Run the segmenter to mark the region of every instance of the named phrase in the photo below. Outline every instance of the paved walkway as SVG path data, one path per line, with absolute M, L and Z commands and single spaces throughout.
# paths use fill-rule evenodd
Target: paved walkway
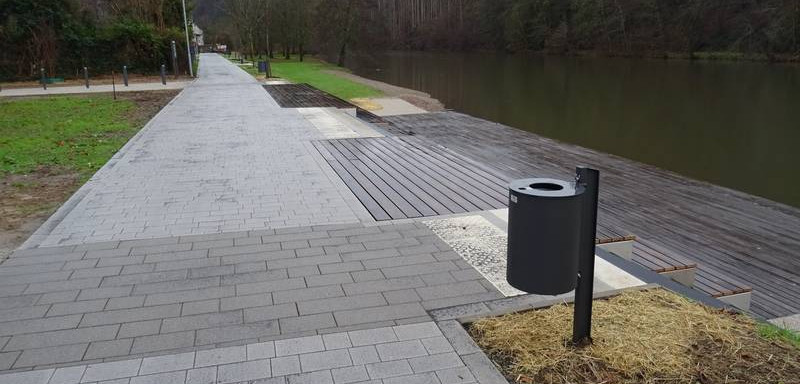
M 234 231 L 303 226 L 314 224 L 357 222 L 368 215 L 336 176 L 328 168 L 309 140 L 324 138 L 297 110 L 280 108 L 251 76 L 219 56 L 205 54 L 200 69 L 200 78 L 188 87 L 167 106 L 66 205 L 66 209 L 31 238 L 25 246 L 49 246 Z
M 324 135 L 295 110 L 278 108 L 264 90 L 247 74 L 216 55 L 202 55 L 201 78 L 186 89 L 85 186 L 28 244 L 0 265 L 0 384 L 195 384 L 230 383 L 295 384 L 504 383 L 484 354 L 475 346 L 457 321 L 432 315 L 437 310 L 459 314 L 452 306 L 467 305 L 471 308 L 508 308 L 504 294 L 426 223 L 408 220 L 376 224 L 308 142 Z M 599 277 L 596 290 L 616 289 L 620 280 Z M 550 298 L 519 296 L 527 304 Z M 482 248 L 471 239 L 459 239 L 461 245 Z M 487 302 L 502 299 L 495 307 Z
M 33 88 L 19 88 L 3 89 L 0 93 L 0 97 L 38 96 L 72 94 L 110 93 L 114 90 L 111 84 L 95 85 L 90 85 L 90 89 L 83 86 L 49 86 L 46 90 L 41 87 Z M 163 90 L 173 90 L 182 89 L 193 83 L 184 81 L 174 82 L 168 80 L 167 84 L 157 83 L 130 83 L 128 88 L 121 84 L 116 84 L 116 92 L 122 92 L 152 91 Z

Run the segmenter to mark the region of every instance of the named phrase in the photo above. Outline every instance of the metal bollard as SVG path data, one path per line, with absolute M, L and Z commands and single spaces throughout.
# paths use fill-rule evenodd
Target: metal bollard
M 173 70 L 173 75 L 175 79 L 177 79 L 179 74 L 178 73 L 177 50 L 176 47 L 176 43 L 175 41 L 171 41 L 171 54 Z
M 127 66 L 123 66 L 123 78 L 124 86 L 127 87 L 128 87 L 129 83 L 128 78 L 128 73 Z
M 86 67 L 83 68 L 85 82 L 85 86 L 88 90 L 89 88 L 89 81 L 88 68 Z
M 47 90 L 47 83 L 45 74 L 45 70 L 44 68 L 40 68 L 41 78 L 41 82 L 44 90 Z
M 162 84 L 165 85 L 166 85 L 166 69 L 164 63 L 163 65 L 162 63 L 160 72 Z
M 586 193 L 583 203 L 582 212 L 581 235 L 577 286 L 575 290 L 573 325 L 573 344 L 580 347 L 592 344 L 591 329 L 594 272 L 595 268 L 595 245 L 599 189 L 599 170 L 583 167 L 577 167 L 575 185 L 583 185 Z

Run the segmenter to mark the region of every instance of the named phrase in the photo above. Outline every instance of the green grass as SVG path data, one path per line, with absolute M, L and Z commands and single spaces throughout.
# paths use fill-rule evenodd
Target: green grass
M 276 59 L 271 59 L 272 76 L 282 78 L 295 83 L 306 83 L 324 91 L 344 99 L 379 97 L 383 92 L 370 87 L 324 71 L 331 70 L 346 71 L 341 68 L 306 55 L 302 63 L 296 57 L 290 60 Z M 248 66 L 240 67 L 254 76 L 258 74 L 256 67 Z M 238 59 L 231 62 L 238 63 Z
M 768 323 L 761 323 L 758 328 L 758 332 L 761 337 L 770 340 L 782 340 L 791 344 L 800 349 L 800 333 L 784 329 Z
M 135 107 L 133 101 L 123 100 L 114 101 L 109 96 L 93 96 L 91 97 L 56 97 L 6 101 L 0 102 L 0 177 L 4 174 L 21 174 L 28 173 L 42 167 L 60 168 L 79 173 L 82 179 L 87 179 L 107 161 L 137 130 L 124 115 Z

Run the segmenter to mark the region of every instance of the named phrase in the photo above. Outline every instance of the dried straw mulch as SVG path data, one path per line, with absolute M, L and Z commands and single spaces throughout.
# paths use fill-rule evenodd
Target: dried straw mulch
M 661 289 L 631 292 L 605 300 L 595 301 L 593 309 L 593 344 L 585 348 L 575 348 L 570 345 L 573 309 L 571 305 L 563 305 L 477 321 L 469 326 L 470 333 L 495 362 L 511 382 L 530 383 L 800 383 L 800 350 L 785 342 L 765 340 L 758 335 L 756 323 L 746 316 L 708 308 Z

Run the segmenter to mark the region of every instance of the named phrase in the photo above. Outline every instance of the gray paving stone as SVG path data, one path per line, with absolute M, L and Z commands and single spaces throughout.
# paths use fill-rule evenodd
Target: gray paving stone
M 269 293 L 262 293 L 258 294 L 238 296 L 221 299 L 221 310 L 225 311 L 248 308 L 261 307 L 272 305 L 272 295 Z
M 432 372 L 427 373 L 417 374 L 406 376 L 389 378 L 383 380 L 383 384 L 440 384 L 438 377 Z
M 113 298 L 126 297 L 130 295 L 133 288 L 132 286 L 123 286 L 119 287 L 105 287 L 90 289 L 85 289 L 81 290 L 78 296 L 78 300 L 92 300 L 109 298 Z
M 322 286 L 335 285 L 355 282 L 349 273 L 339 273 L 337 274 L 330 274 L 315 276 L 305 276 L 306 284 L 309 287 L 313 287 Z
M 166 304 L 188 302 L 192 301 L 214 299 L 234 296 L 236 293 L 236 288 L 231 286 L 224 287 L 215 287 L 160 294 L 150 294 L 146 296 L 145 303 L 146 306 L 163 306 Z
M 129 360 L 96 364 L 92 364 L 88 366 L 81 381 L 83 383 L 103 381 L 136 376 L 138 372 L 141 363 L 141 359 L 132 359 L 134 360 Z
M 247 344 L 246 349 L 247 360 L 258 360 L 271 358 L 275 357 L 275 345 L 273 341 L 266 342 L 252 344 Z
M 343 262 L 339 263 L 323 264 L 319 265 L 319 268 L 322 274 L 326 274 L 346 272 L 359 271 L 364 270 L 364 267 L 360 261 L 352 261 L 350 262 Z
M 380 359 L 377 353 L 376 347 L 372 345 L 367 345 L 365 346 L 350 348 L 349 351 L 352 361 L 354 365 L 362 365 L 379 362 Z
M 276 357 L 308 353 L 317 352 L 325 350 L 324 344 L 321 336 L 316 335 L 306 337 L 283 340 L 275 340 Z
M 183 303 L 181 313 L 182 316 L 186 316 L 202 314 L 206 314 L 220 311 L 220 303 L 219 299 L 214 299 L 210 300 L 198 301 L 193 302 Z
M 436 370 L 460 367 L 464 365 L 459 356 L 454 352 L 442 354 L 412 358 L 408 360 L 408 361 L 415 373 L 426 372 L 431 372 Z
M 427 352 L 422 343 L 418 340 L 410 340 L 408 341 L 393 342 L 384 344 L 380 344 L 376 346 L 381 361 L 388 361 L 413 358 L 414 357 L 427 356 Z
M 183 331 L 185 332 L 180 332 L 147 336 L 136 337 L 131 351 L 132 354 L 170 350 L 181 348 L 190 347 L 194 345 L 195 334 L 194 331 Z
M 324 370 L 326 371 L 320 371 L 287 376 L 287 380 L 288 384 L 334 384 L 334 382 L 330 371 Z
M 464 355 L 476 353 L 482 353 L 480 349 L 459 322 L 454 320 L 449 320 L 437 323 L 443 334 L 447 339 L 458 354 L 463 356 Z
M 78 301 L 79 302 L 61 303 L 52 305 L 47 313 L 47 316 L 61 316 L 82 313 L 97 312 L 103 310 L 106 305 L 107 299 L 96 299 L 98 300 Z
M 274 292 L 273 298 L 275 303 L 283 303 L 283 301 L 278 301 L 275 296 L 275 295 L 281 291 L 291 290 L 305 287 L 305 282 L 303 278 L 295 278 L 289 279 L 254 283 L 240 284 L 236 286 L 237 295 L 246 295 L 270 292 Z
M 86 366 L 79 366 L 65 367 L 56 369 L 51 378 L 48 384 L 78 384 L 86 369 Z
M 104 287 L 115 286 L 122 286 L 170 281 L 186 279 L 187 275 L 187 271 L 183 270 L 179 270 L 173 271 L 152 272 L 136 274 L 117 276 L 111 277 L 104 279 L 102 284 Z
M 343 297 L 334 297 L 317 300 L 301 301 L 296 304 L 301 315 L 313 314 L 326 312 L 383 306 L 388 304 L 381 294 L 367 294 L 365 295 L 359 295 Z
M 300 359 L 300 364 L 303 372 L 309 372 L 321 370 L 328 370 L 334 368 L 344 367 L 353 365 L 348 351 L 341 349 L 339 350 L 334 350 L 303 354 L 299 355 Z
M 160 330 L 162 320 L 147 320 L 149 321 L 144 321 L 125 323 L 121 325 L 117 338 L 132 338 L 140 336 L 144 336 L 158 334 Z
M 469 294 L 483 293 L 488 292 L 486 288 L 478 282 L 474 281 L 468 281 L 452 284 L 439 285 L 430 287 L 418 288 L 417 292 L 423 300 L 430 300 L 453 297 L 466 295 Z
M 172 317 L 176 317 L 180 315 L 180 304 L 166 305 L 154 306 L 130 309 L 117 310 L 94 313 L 84 315 L 80 326 L 85 327 L 110 324 L 117 324 L 127 322 L 158 319 Z
M 216 365 L 211 367 L 207 367 L 188 370 L 186 378 L 186 384 L 217 384 L 217 369 Z
M 389 304 L 400 304 L 404 303 L 417 302 L 421 301 L 421 299 L 414 289 L 404 289 L 395 291 L 383 292 L 383 295 Z
M 390 291 L 413 288 L 424 287 L 425 285 L 421 278 L 415 276 L 413 277 L 406 277 L 398 278 L 376 281 L 345 284 L 342 287 L 347 295 L 352 295 L 373 293 Z
M 352 366 L 342 368 L 332 369 L 331 371 L 335 384 L 342 384 L 355 383 L 369 380 L 369 376 L 364 366 Z
M 26 334 L 14 335 L 4 348 L 8 351 L 20 350 L 81 343 L 114 339 L 120 326 L 118 325 L 111 325 L 87 328 L 83 328 L 44 332 Z
M 408 340 L 421 339 L 433 337 L 441 337 L 443 335 L 436 324 L 432 322 L 427 322 L 425 323 L 404 325 L 393 327 L 395 333 L 399 340 Z
M 441 382 L 443 384 L 460 384 L 475 383 L 476 379 L 467 367 L 461 367 L 459 368 L 454 368 L 450 369 L 438 370 L 435 373 Z
M 161 333 L 169 333 L 190 330 L 194 330 L 222 326 L 224 325 L 243 324 L 243 315 L 241 310 L 234 311 L 186 316 L 175 318 L 170 318 L 162 320 Z
M 445 353 L 454 351 L 453 347 L 450 344 L 445 337 L 441 336 L 439 337 L 435 337 L 423 339 L 421 341 L 425 347 L 427 352 L 432 355 L 437 354 Z
M 386 306 L 333 312 L 338 326 L 343 326 L 355 324 L 375 322 L 386 320 L 394 320 L 428 315 L 425 309 L 418 303 L 409 303 Z
M 41 370 L 22 372 L 8 374 L 0 376 L 0 380 L 10 383 L 19 384 L 47 384 L 52 375 L 53 375 L 54 369 L 49 369 L 45 370 Z
M 478 352 L 461 356 L 462 360 L 469 368 L 471 372 L 479 383 L 484 384 L 506 384 L 507 380 L 499 373 L 492 362 L 482 352 Z
M 118 340 L 100 341 L 91 343 L 83 358 L 84 360 L 103 359 L 112 357 L 127 356 L 130 352 L 132 345 L 133 339 L 120 339 Z
M 0 370 L 7 370 L 11 368 L 21 353 L 21 351 L 14 352 L 8 352 L 0 353 Z
M 247 323 L 264 321 L 267 320 L 274 320 L 278 319 L 298 316 L 297 307 L 294 303 L 289 303 L 285 304 L 282 304 L 244 309 L 244 318 Z
M 179 371 L 177 372 L 170 372 L 151 375 L 138 376 L 130 379 L 130 384 L 185 384 L 186 372 L 184 371 Z
M 197 331 L 197 336 L 196 345 L 205 345 L 244 340 L 257 340 L 262 338 L 275 336 L 280 334 L 279 325 L 277 321 L 264 321 L 264 322 L 244 324 L 242 325 L 230 325 L 222 327 L 203 329 Z
M 140 368 L 139 375 L 144 375 L 183 370 L 187 370 L 194 367 L 195 352 L 187 353 L 175 354 L 145 358 L 144 357 Z
M 318 299 L 325 299 L 344 296 L 344 292 L 340 286 L 331 286 L 329 287 L 323 287 L 305 288 L 279 291 L 273 293 L 273 299 L 275 303 L 284 303 L 306 301 Z
M 26 294 L 32 294 L 53 292 L 65 290 L 96 288 L 100 285 L 101 278 L 88 278 L 86 279 L 78 279 L 65 281 L 34 283 L 28 285 L 24 292 Z
M 308 315 L 295 317 L 283 318 L 279 320 L 280 327 L 282 333 L 293 333 L 320 329 L 333 327 L 337 325 L 332 314 L 328 313 L 324 313 L 322 314 Z
M 219 366 L 217 380 L 219 384 L 237 383 L 238 382 L 268 378 L 271 376 L 271 370 L 269 360 L 258 360 L 254 361 L 251 361 Z
M 268 260 L 267 265 L 269 269 L 274 269 L 289 268 L 313 265 L 335 263 L 343 261 L 338 255 L 324 255 L 322 256 L 314 256 L 298 258 L 288 259 Z
M 349 336 L 352 343 L 355 346 L 373 345 L 381 343 L 399 341 L 394 331 L 391 327 L 386 327 L 382 328 L 376 328 L 353 331 L 349 332 Z
M 232 347 L 219 348 L 208 350 L 196 351 L 195 364 L 196 368 L 225 364 L 243 362 L 247 360 L 246 346 L 236 346 Z
M 329 334 L 322 335 L 324 344 L 326 350 L 330 350 L 348 348 L 352 347 L 352 343 L 350 342 L 349 335 L 345 332 Z
M 196 267 L 189 269 L 189 278 L 199 278 L 213 276 L 225 276 L 234 274 L 235 270 L 235 265 L 227 265 L 223 266 L 218 266 Z
M 44 317 L 45 313 L 48 313 L 49 306 L 33 306 L 35 307 L 16 308 L 0 310 L 0 322 L 11 321 Z
M 316 275 L 320 275 L 319 265 L 310 265 L 308 266 L 294 267 L 288 269 L 288 273 L 289 277 L 302 277 Z
M 279 357 L 271 359 L 271 364 L 272 374 L 275 376 L 283 376 L 293 374 L 301 373 L 300 359 L 299 359 L 298 355 L 293 355 L 289 356 Z
M 382 379 L 399 376 L 405 376 L 413 374 L 412 368 L 406 360 L 397 360 L 399 361 L 382 362 L 367 364 L 366 368 L 371 379 Z
M 37 303 L 41 305 L 57 303 L 68 302 L 74 301 L 77 297 L 79 293 L 79 290 L 67 290 L 60 292 L 53 292 L 41 295 L 41 296 Z

